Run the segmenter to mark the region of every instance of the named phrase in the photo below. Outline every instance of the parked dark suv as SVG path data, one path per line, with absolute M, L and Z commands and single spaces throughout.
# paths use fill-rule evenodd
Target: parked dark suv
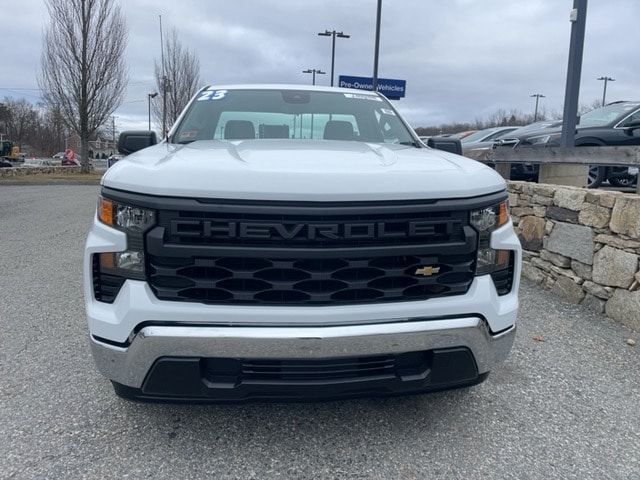
M 595 109 L 581 116 L 576 131 L 575 146 L 631 146 L 640 145 L 640 101 L 632 102 L 625 101 L 612 103 L 600 108 Z M 510 135 L 506 138 L 502 138 L 496 145 L 519 147 L 544 147 L 559 146 L 562 127 L 558 126 L 533 131 L 529 131 L 517 136 Z M 600 166 L 592 165 L 589 170 L 588 187 L 597 188 L 605 179 L 615 186 L 629 186 L 635 181 L 638 171 L 624 166 Z

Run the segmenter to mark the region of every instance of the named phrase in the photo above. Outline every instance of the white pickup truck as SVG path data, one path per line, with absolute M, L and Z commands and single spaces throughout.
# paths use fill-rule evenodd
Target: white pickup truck
M 103 177 L 97 211 L 86 242 L 84 291 L 92 351 L 98 367 L 122 397 L 148 401 L 235 402 L 254 400 L 312 400 L 425 392 L 478 384 L 508 354 L 515 338 L 521 249 L 509 216 L 505 183 L 497 173 L 478 162 L 424 145 L 387 99 L 378 93 L 347 89 L 283 85 L 206 86 L 191 100 L 164 141 L 157 145 L 151 132 L 124 132 L 118 149 L 127 156 L 109 169 Z

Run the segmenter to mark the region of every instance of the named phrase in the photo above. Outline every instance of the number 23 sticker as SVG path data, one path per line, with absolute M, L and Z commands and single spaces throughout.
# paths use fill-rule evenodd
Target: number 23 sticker
M 201 101 L 218 100 L 225 98 L 228 91 L 226 90 L 208 90 L 201 93 L 197 100 L 197 101 Z

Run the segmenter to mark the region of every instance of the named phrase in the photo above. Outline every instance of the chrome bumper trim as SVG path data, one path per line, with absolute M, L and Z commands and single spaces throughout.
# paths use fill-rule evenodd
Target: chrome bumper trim
M 228 327 L 206 326 L 148 326 L 139 331 L 128 348 L 115 347 L 91 337 L 91 347 L 98 369 L 108 378 L 124 385 L 140 388 L 149 370 L 157 359 L 163 357 L 194 357 L 307 359 L 392 354 L 464 346 L 469 348 L 475 357 L 479 373 L 485 373 L 507 356 L 514 342 L 516 327 L 514 326 L 498 335 L 491 335 L 485 321 L 477 316 L 442 320 L 424 320 L 418 319 L 369 325 L 320 327 Z

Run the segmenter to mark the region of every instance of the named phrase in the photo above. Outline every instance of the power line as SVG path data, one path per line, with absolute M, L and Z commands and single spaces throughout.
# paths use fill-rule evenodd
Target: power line
M 39 91 L 42 89 L 38 88 L 30 88 L 12 87 L 0 87 L 0 90 L 28 90 L 35 91 L 35 90 Z
M 4 88 L 0 88 L 0 91 L 6 92 L 13 95 L 17 96 L 28 97 L 39 99 L 43 99 L 42 95 L 33 95 L 22 92 L 18 90 L 28 90 L 26 89 L 16 89 Z M 29 90 L 40 91 L 39 89 L 27 89 Z

